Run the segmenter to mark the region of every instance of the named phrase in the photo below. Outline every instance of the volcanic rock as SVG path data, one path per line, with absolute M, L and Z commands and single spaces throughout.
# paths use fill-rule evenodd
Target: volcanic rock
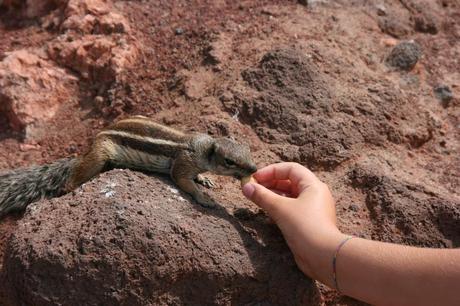
M 189 196 L 179 191 L 167 180 L 125 170 L 115 170 L 104 174 L 71 194 L 48 201 L 42 201 L 31 205 L 9 241 L 1 277 L 10 305 L 48 305 L 52 304 L 73 305 L 242 305 L 252 304 L 287 305 L 319 305 L 318 292 L 313 282 L 299 271 L 289 250 L 276 226 L 268 223 L 263 213 L 248 212 L 243 219 L 238 212 L 234 215 L 222 207 L 214 210 L 206 209 L 191 201 Z
M 84 79 L 99 83 L 109 83 L 115 80 L 118 74 L 125 68 L 133 63 L 137 57 L 138 49 L 133 45 L 128 43 L 125 38 L 121 37 L 117 39 L 100 35 L 86 35 L 78 39 L 69 41 L 68 36 L 64 35 L 49 44 L 47 51 L 49 56 L 58 63 L 63 66 L 79 72 Z
M 421 46 L 417 43 L 412 41 L 405 41 L 407 42 L 402 42 L 397 45 L 393 48 L 391 52 L 386 59 L 386 63 L 390 66 L 403 70 L 411 70 L 416 64 L 422 55 L 422 50 Z

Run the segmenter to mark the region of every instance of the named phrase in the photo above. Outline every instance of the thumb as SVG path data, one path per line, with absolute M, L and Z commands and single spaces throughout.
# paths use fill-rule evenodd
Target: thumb
M 266 211 L 270 216 L 274 217 L 282 206 L 286 198 L 275 193 L 263 186 L 259 184 L 253 183 L 248 183 L 243 186 L 242 190 L 244 195 L 250 200 Z

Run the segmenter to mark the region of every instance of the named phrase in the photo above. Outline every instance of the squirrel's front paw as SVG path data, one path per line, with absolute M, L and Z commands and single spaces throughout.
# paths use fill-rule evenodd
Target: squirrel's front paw
M 195 181 L 199 184 L 205 186 L 203 187 L 211 188 L 215 188 L 217 185 L 210 179 L 206 177 L 199 174 L 195 179 Z
M 217 205 L 216 204 L 211 198 L 206 195 L 202 194 L 199 194 L 194 197 L 197 202 L 202 206 L 208 208 L 213 208 Z

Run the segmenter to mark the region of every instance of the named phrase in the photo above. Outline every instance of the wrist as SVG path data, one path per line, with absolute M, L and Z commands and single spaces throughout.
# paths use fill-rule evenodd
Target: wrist
M 342 233 L 337 229 L 330 232 L 326 235 L 321 235 L 322 239 L 314 239 L 306 252 L 311 254 L 309 262 L 310 266 L 310 276 L 324 284 L 335 289 L 333 273 L 333 259 L 339 245 L 349 236 Z M 305 272 L 303 267 L 301 270 Z

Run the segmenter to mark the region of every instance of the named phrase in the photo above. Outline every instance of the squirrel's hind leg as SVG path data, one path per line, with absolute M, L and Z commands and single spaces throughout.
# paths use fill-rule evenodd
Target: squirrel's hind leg
M 102 172 L 107 162 L 111 160 L 116 154 L 116 146 L 111 140 L 104 137 L 98 137 L 93 144 L 90 149 L 86 154 L 79 158 L 74 169 L 73 170 L 69 182 L 66 187 L 67 191 L 73 190 Z

